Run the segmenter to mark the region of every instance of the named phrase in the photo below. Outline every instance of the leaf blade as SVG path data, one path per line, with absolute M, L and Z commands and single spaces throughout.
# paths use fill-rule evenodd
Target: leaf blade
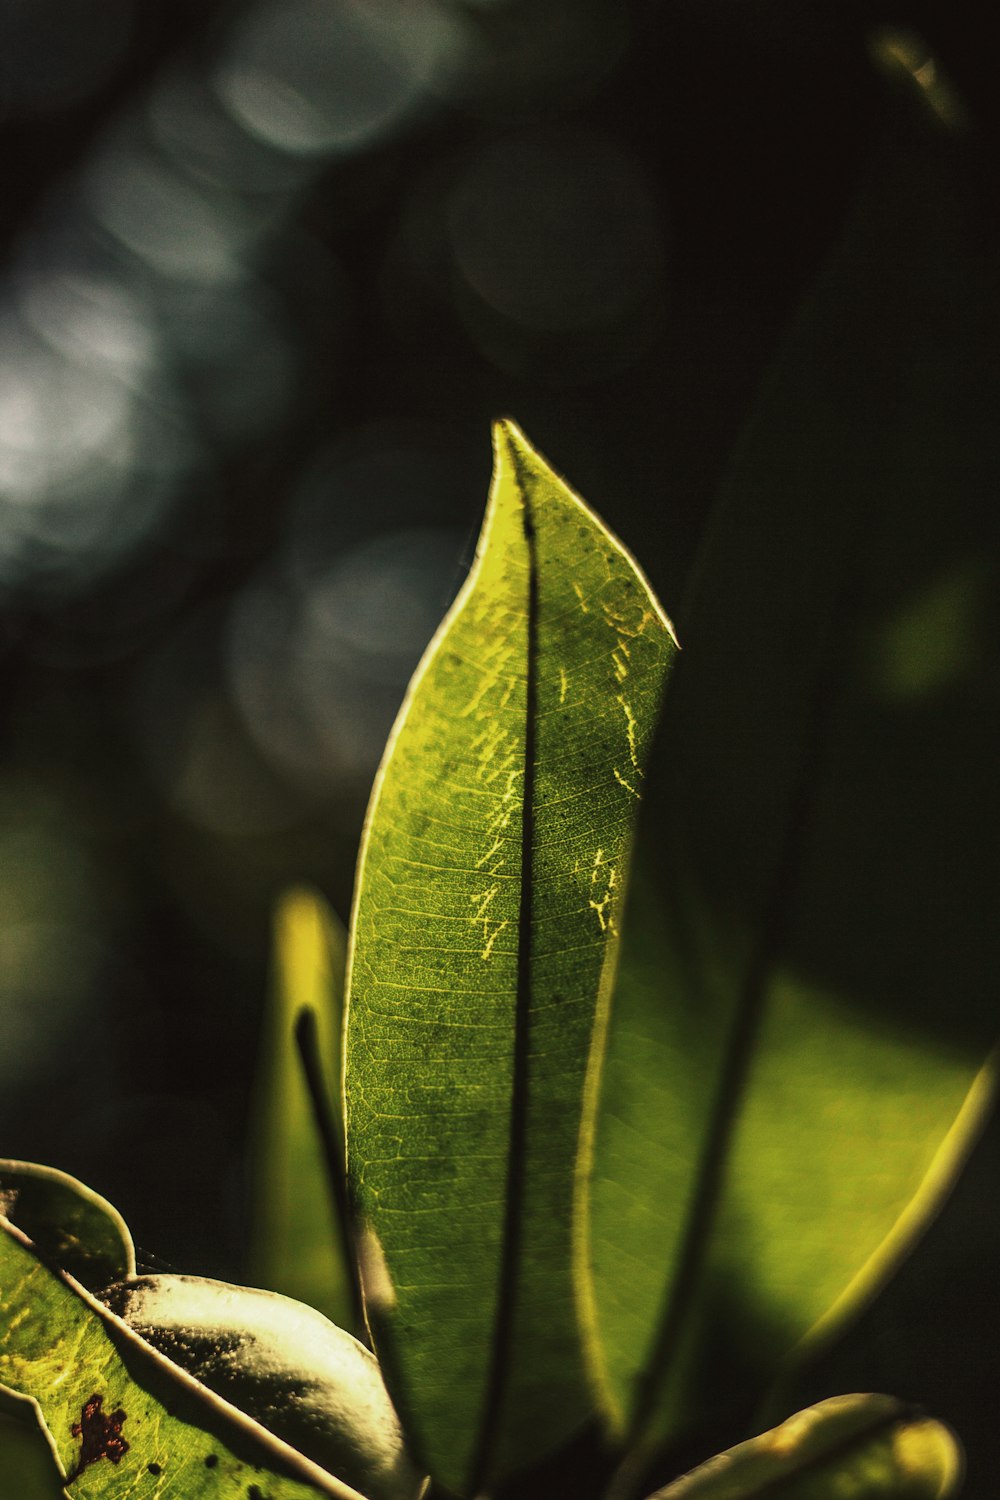
M 338 1107 L 343 1092 L 340 1061 L 343 1013 L 343 972 L 346 959 L 346 932 L 317 892 L 295 887 L 283 893 L 274 914 L 274 977 L 262 1028 L 258 1070 L 255 1082 L 254 1175 L 255 1198 L 249 1275 L 255 1283 L 316 1307 L 340 1327 L 350 1327 L 354 1321 L 353 1272 L 344 1250 L 344 1237 L 296 1041 L 296 1030 L 302 1010 L 310 1011 L 315 1021 L 317 1053 L 325 1066 L 323 1081 L 328 1099 Z
M 791 336 L 732 471 L 685 623 L 687 654 L 668 701 L 662 738 L 672 774 L 654 783 L 640 844 L 596 1138 L 590 1238 L 578 1261 L 582 1297 L 593 1307 L 592 1367 L 608 1417 L 619 1433 L 675 1435 L 724 1396 L 738 1406 L 855 1311 L 892 1269 L 939 1205 L 978 1132 L 995 1083 L 991 990 L 997 963 L 988 693 L 983 582 L 1000 552 L 999 529 L 980 498 L 997 382 L 982 324 L 985 283 L 966 229 L 950 148 L 905 116 L 896 120 L 847 235 L 828 265 L 816 299 Z
M 572 1431 L 588 1414 L 569 1265 L 576 1149 L 591 1034 L 609 997 L 634 814 L 663 681 L 675 648 L 669 624 L 629 555 L 508 424 L 498 424 L 493 487 L 474 568 L 413 681 L 376 783 L 364 841 L 352 925 L 347 1041 L 349 1172 L 368 1244 L 367 1295 L 391 1387 L 434 1475 L 456 1490 L 518 1467 Z M 382 1307 L 374 1290 L 373 1259 L 392 1287 Z

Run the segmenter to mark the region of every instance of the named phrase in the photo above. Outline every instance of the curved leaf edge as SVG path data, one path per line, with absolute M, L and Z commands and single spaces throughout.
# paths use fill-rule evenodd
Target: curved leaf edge
M 128 1277 L 136 1275 L 136 1261 L 135 1248 L 131 1233 L 121 1213 L 104 1197 L 75 1177 L 59 1169 L 37 1163 L 0 1157 L 0 1212 L 0 1218 L 7 1217 L 9 1222 L 18 1225 L 16 1186 L 9 1195 L 4 1186 L 4 1179 L 20 1179 L 51 1184 L 76 1198 L 105 1218 L 121 1243 L 122 1253 L 122 1268 Z M 32 1244 L 40 1258 L 51 1262 L 35 1244 L 28 1226 L 20 1225 L 25 1236 Z
M 976 1074 L 958 1112 L 941 1141 L 917 1189 L 882 1242 L 861 1267 L 833 1303 L 786 1356 L 785 1371 L 822 1351 L 838 1338 L 853 1319 L 859 1316 L 896 1272 L 945 1205 L 967 1159 L 979 1139 L 997 1099 L 1000 1076 L 1000 1046 L 995 1047 Z
M 849 1461 L 863 1457 L 865 1446 L 890 1437 L 904 1440 L 892 1454 L 899 1472 L 886 1485 L 857 1491 L 859 1497 L 917 1495 L 914 1489 L 897 1490 L 899 1482 L 926 1480 L 931 1487 L 918 1491 L 925 1500 L 948 1500 L 957 1493 L 965 1476 L 964 1452 L 955 1434 L 946 1424 L 893 1397 L 872 1393 L 833 1396 L 794 1414 L 775 1427 L 717 1455 L 655 1492 L 648 1500 L 748 1500 L 782 1493 L 788 1487 L 792 1496 L 814 1495 L 814 1489 L 796 1490 L 797 1481 L 814 1482 L 819 1471 L 830 1464 L 831 1497 L 845 1492 L 833 1486 Z M 917 1451 L 906 1454 L 906 1438 L 917 1437 Z
M 493 466 L 486 507 L 472 562 L 460 589 L 433 634 L 411 678 L 383 751 L 372 787 L 359 846 L 349 929 L 344 991 L 341 1072 L 341 1112 L 344 1120 L 350 1182 L 350 1147 L 348 1041 L 359 912 L 364 886 L 363 876 L 387 774 L 399 736 L 428 673 L 451 629 L 477 588 L 504 497 L 508 472 L 513 474 L 530 527 L 530 505 L 526 494 L 529 481 L 556 482 L 588 523 L 601 532 L 632 569 L 675 651 L 681 650 L 676 631 L 646 573 L 631 550 L 553 466 L 536 451 L 516 422 L 503 416 L 492 424 Z M 392 1332 L 380 1326 L 378 1311 L 386 1276 L 381 1247 L 368 1225 L 357 1223 L 358 1255 L 365 1310 L 365 1326 L 377 1354 L 381 1342 L 385 1356 L 383 1369 L 391 1397 L 404 1418 L 409 1405 L 392 1376 Z M 610 968 L 602 977 L 588 1057 L 598 1059 L 595 1066 L 599 1078 L 612 1003 L 614 972 Z M 584 1378 L 589 1382 L 586 1319 L 578 1325 Z M 597 1112 L 589 1125 L 590 1110 L 585 1091 L 579 1130 L 592 1137 Z M 574 1177 L 574 1196 L 587 1175 L 578 1153 Z M 419 1437 L 415 1429 L 407 1434 L 419 1453 Z M 479 1449 L 485 1451 L 487 1445 L 481 1434 Z M 592 1331 L 596 1338 L 596 1319 Z

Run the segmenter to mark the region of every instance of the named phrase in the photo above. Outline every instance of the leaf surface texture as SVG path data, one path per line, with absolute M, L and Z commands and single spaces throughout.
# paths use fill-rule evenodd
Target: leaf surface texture
M 632 834 L 654 722 L 675 644 L 669 625 L 629 554 L 507 422 L 496 428 L 494 479 L 480 543 L 469 578 L 418 670 L 388 747 L 370 807 L 353 919 L 347 1037 L 348 1169 L 359 1214 L 367 1304 L 388 1383 L 414 1441 L 435 1478 L 460 1492 L 522 1467 L 574 1431 L 592 1410 L 581 1359 L 570 1266 L 576 1156 L 591 1039 L 604 1023 L 613 975 Z

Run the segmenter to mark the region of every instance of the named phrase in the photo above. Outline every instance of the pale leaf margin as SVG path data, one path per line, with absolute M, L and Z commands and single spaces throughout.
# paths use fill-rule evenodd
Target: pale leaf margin
M 975 1076 L 956 1116 L 942 1139 L 918 1188 L 888 1233 L 836 1299 L 786 1356 L 785 1364 L 791 1367 L 821 1351 L 843 1331 L 845 1326 L 861 1313 L 890 1279 L 943 1208 L 971 1151 L 982 1133 L 997 1096 L 1000 1079 L 1000 1047 L 995 1047 Z

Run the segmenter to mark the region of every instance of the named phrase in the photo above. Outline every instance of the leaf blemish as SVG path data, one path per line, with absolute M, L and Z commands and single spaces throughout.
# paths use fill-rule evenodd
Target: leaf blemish
M 89 1466 L 103 1458 L 109 1459 L 116 1466 L 129 1450 L 130 1444 L 122 1435 L 122 1425 L 127 1418 L 124 1410 L 120 1408 L 111 1413 L 103 1412 L 103 1397 L 95 1392 L 82 1407 L 80 1420 L 72 1425 L 71 1432 L 73 1436 L 81 1439 L 81 1452 L 75 1469 L 68 1479 L 68 1483 L 78 1478 Z

